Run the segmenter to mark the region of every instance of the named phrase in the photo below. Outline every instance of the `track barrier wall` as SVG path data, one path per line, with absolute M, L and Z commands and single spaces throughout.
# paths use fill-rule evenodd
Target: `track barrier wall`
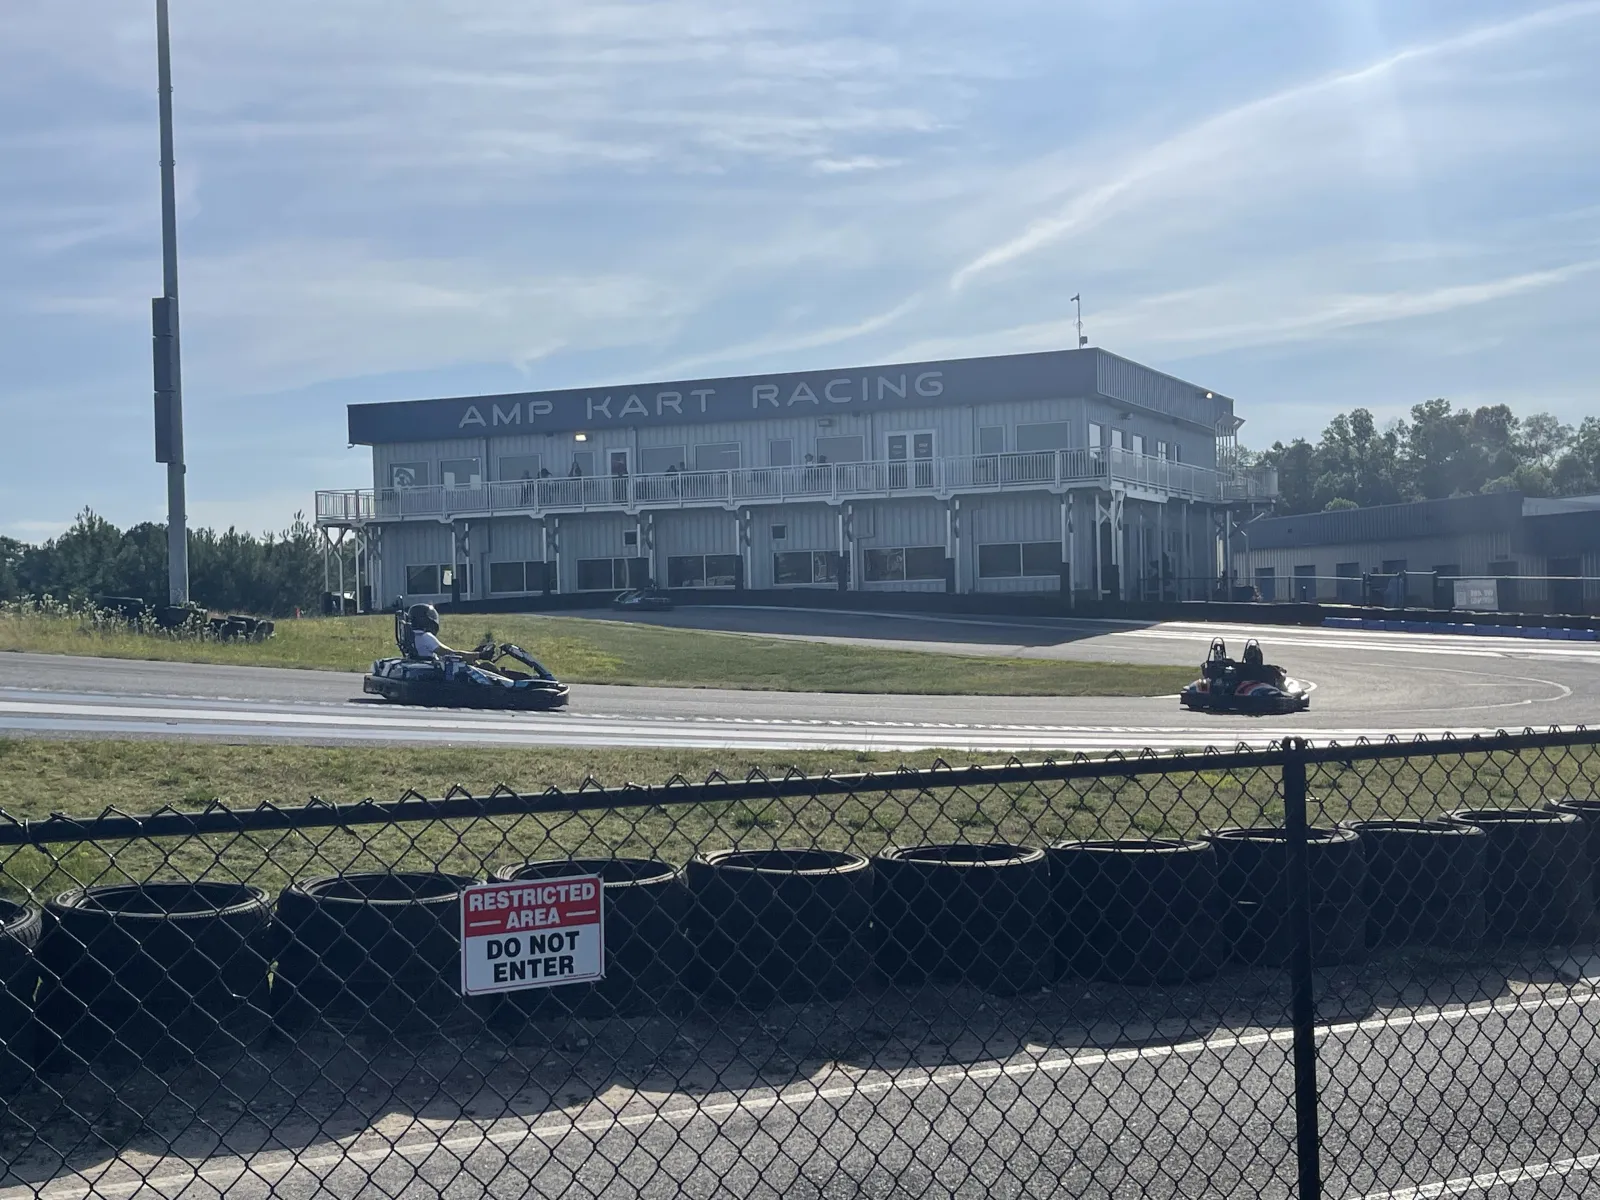
M 1270 750 L 668 784 L 324 805 L 0 822 L 0 1197 L 269 1196 L 1286 1196 L 1406 1200 L 1475 1193 L 1591 1195 L 1600 1161 L 1600 961 L 1594 957 L 1600 842 L 1600 733 L 1579 729 L 1424 742 L 1314 746 L 1295 740 Z M 532 888 L 570 874 L 600 877 L 606 970 L 602 981 L 462 997 L 462 890 L 480 880 Z M 528 934 L 526 952 L 557 963 L 542 934 Z

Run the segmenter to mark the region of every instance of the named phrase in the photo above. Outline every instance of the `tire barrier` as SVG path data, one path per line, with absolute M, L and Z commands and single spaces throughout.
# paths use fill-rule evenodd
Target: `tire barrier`
M 1288 837 L 1281 827 L 1226 829 L 1206 835 L 1217 849 L 1219 887 L 1225 903 L 1223 933 L 1232 957 L 1239 962 L 1272 966 L 1287 966 L 1292 943 L 1286 883 Z M 1364 956 L 1366 941 L 1365 864 L 1358 834 L 1349 828 L 1313 829 L 1308 830 L 1308 880 L 1310 892 L 1313 962 L 1320 966 L 1359 961 Z
M 1576 813 L 1539 809 L 1461 809 L 1448 814 L 1447 820 L 1480 828 L 1487 836 L 1485 897 L 1487 929 L 1492 936 L 1557 941 L 1574 940 L 1593 918 L 1595 904 L 1588 856 L 1587 827 Z
M 1358 833 L 1366 861 L 1367 945 L 1374 948 L 1410 945 L 1432 945 L 1454 950 L 1471 950 L 1484 938 L 1487 838 L 1479 827 L 1445 821 L 1409 819 L 1355 822 L 1349 827 Z
M 48 923 L 38 950 L 45 983 L 37 1006 L 42 1023 L 60 1052 L 55 1065 L 94 1060 L 114 1048 L 153 1059 L 184 1058 L 222 1049 L 237 1052 L 264 1027 L 268 998 L 273 906 L 266 891 L 240 883 L 173 881 L 80 888 L 62 894 L 47 904 Z
M 1587 856 L 1590 868 L 1592 891 L 1597 901 L 1600 902 L 1600 800 L 1564 797 L 1547 799 L 1545 807 L 1552 811 L 1576 815 L 1583 821 L 1586 832 Z
M 1220 898 L 1216 850 L 1210 841 L 1129 838 L 1113 840 L 1057 841 L 1047 849 L 1055 910 L 1059 921 L 1055 940 L 1058 972 L 1131 985 L 1182 983 L 1208 978 L 1218 971 L 1223 954 L 1219 925 Z
M 17 1093 L 25 1085 L 35 1066 L 35 998 L 40 975 L 36 953 L 42 930 L 41 911 L 0 898 L 0 1110 L 7 1098 Z
M 391 1031 L 432 1025 L 461 1008 L 460 949 L 460 892 L 476 880 L 455 874 L 419 872 L 379 872 L 327 877 L 289 885 L 279 897 L 280 948 L 272 1004 L 279 1023 L 294 1029 L 314 1019 L 369 1020 Z
M 539 861 L 499 869 L 490 878 L 499 883 L 589 874 L 601 875 L 603 890 L 603 931 L 606 973 L 602 982 L 514 992 L 505 997 L 506 1007 L 535 1016 L 546 1012 L 566 1012 L 588 1017 L 641 1014 L 663 1004 L 680 988 L 689 955 L 685 925 L 688 909 L 688 891 L 677 868 L 656 860 L 617 858 Z
M 759 1005 L 776 1000 L 803 1001 L 818 998 L 840 998 L 854 990 L 869 967 L 873 874 L 871 862 L 858 854 L 818 849 L 719 850 L 695 856 L 684 868 L 690 899 L 688 926 L 695 956 L 691 970 L 691 986 L 711 1001 Z
M 875 858 L 874 907 L 878 966 L 890 978 L 900 983 L 963 982 L 995 994 L 1013 994 L 1046 986 L 1055 977 L 1049 863 L 1042 849 L 1000 843 L 939 845 L 887 849 Z

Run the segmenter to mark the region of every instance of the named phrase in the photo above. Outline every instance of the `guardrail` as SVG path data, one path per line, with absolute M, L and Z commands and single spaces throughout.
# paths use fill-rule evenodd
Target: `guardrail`
M 1591 1067 L 1600 1051 L 1600 973 L 1593 969 L 1595 858 L 1600 852 L 1600 734 L 1582 730 L 1439 741 L 1020 764 L 559 791 L 328 805 L 0 821 L 0 1151 L 0 1197 L 263 1194 L 750 1196 L 916 1192 L 1232 1197 L 1453 1195 L 1548 1178 L 1577 1186 L 1600 1160 Z
M 856 498 L 1062 488 L 1100 482 L 1150 490 L 1185 499 L 1214 501 L 1268 496 L 1263 480 L 1227 477 L 1209 469 L 1114 448 L 1100 451 L 1064 450 L 937 458 L 590 477 L 556 477 L 484 483 L 465 487 L 430 486 L 317 492 L 316 519 L 326 524 L 510 512 L 553 512 L 770 502 L 812 499 L 833 502 Z

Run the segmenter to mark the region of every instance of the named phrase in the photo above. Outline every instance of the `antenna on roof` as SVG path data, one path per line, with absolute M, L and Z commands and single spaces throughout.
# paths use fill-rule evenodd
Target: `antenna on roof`
M 1077 341 L 1080 348 L 1088 345 L 1088 340 L 1083 331 L 1083 325 L 1081 313 L 1081 294 L 1075 294 L 1071 299 L 1076 307 L 1076 319 Z

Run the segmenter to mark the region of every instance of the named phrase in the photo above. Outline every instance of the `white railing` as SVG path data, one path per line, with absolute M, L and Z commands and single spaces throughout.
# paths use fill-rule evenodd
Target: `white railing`
M 837 500 L 910 494 L 942 494 L 1016 490 L 1061 490 L 1068 486 L 1115 483 L 1183 498 L 1210 501 L 1269 498 L 1276 493 L 1275 472 L 1228 478 L 1213 470 L 1114 448 L 1030 451 L 959 457 L 590 477 L 551 477 L 446 488 L 442 486 L 317 492 L 316 520 L 332 524 L 424 517 L 473 516 L 487 513 L 606 510 L 776 502 L 798 499 Z

